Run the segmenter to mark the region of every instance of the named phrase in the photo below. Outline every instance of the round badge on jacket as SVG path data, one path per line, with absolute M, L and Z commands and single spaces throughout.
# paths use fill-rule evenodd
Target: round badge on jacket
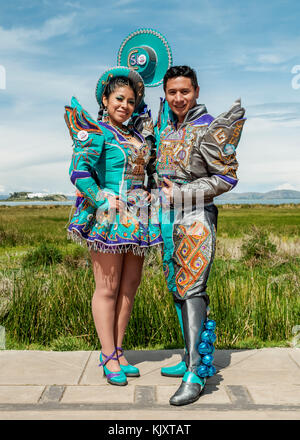
M 163 78 L 167 70 L 172 64 L 172 54 L 171 49 L 165 37 L 160 33 L 153 29 L 139 29 L 127 36 L 121 45 L 118 54 L 117 62 L 118 66 L 123 66 L 135 71 L 140 74 L 143 79 L 145 86 L 150 87 L 158 86 L 163 82 Z

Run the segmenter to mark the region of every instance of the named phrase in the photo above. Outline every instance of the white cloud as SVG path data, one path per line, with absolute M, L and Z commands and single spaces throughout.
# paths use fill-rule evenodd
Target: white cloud
M 85 8 L 78 2 L 76 2 L 68 1 L 64 3 L 65 8 L 66 7 L 69 7 L 75 9 L 82 10 Z
M 65 16 L 54 17 L 44 22 L 44 23 L 40 28 L 27 31 L 25 31 L 25 37 L 31 40 L 38 41 L 42 41 L 47 40 L 51 38 L 63 35 L 68 34 L 72 31 L 74 24 L 74 20 L 77 14 L 73 13 Z
M 289 127 L 285 122 L 279 123 L 271 119 L 257 118 L 248 118 L 245 124 L 242 137 L 237 152 L 239 163 L 238 177 L 244 188 L 257 188 L 262 185 L 275 188 L 287 182 L 296 190 L 300 190 L 300 160 L 298 140 L 300 133 L 300 124 L 296 127 Z
M 279 71 L 283 72 L 288 70 L 288 67 L 284 65 L 281 65 L 281 66 L 277 64 L 276 65 L 272 63 L 270 64 L 262 65 L 264 64 L 259 64 L 250 65 L 246 65 L 244 68 L 245 71 L 252 72 L 263 72 L 261 73 L 267 72 L 271 72 L 276 70 L 277 72 Z
M 7 88 L 4 94 L 10 98 L 9 109 L 9 114 L 4 105 L 0 106 L 0 114 L 1 124 L 6 124 L 22 117 L 22 122 L 25 122 L 31 126 L 31 130 L 34 131 L 37 124 L 50 125 L 50 121 L 57 114 L 61 118 L 64 111 L 64 105 L 68 105 L 72 96 L 75 95 L 88 112 L 97 113 L 97 106 L 95 98 L 95 89 L 99 73 L 107 69 L 107 65 L 85 65 L 84 70 L 79 66 L 77 72 L 75 69 L 62 71 L 48 71 L 41 68 L 39 70 L 30 65 L 15 61 L 9 61 L 7 64 Z M 0 144 L 4 141 L 2 137 Z
M 295 58 L 299 52 L 300 36 L 283 37 L 281 36 L 280 40 L 274 42 L 273 46 L 257 46 L 255 47 L 252 45 L 248 47 L 244 45 L 242 46 L 238 44 L 235 47 L 232 51 L 232 62 L 246 71 L 253 72 L 269 72 L 273 71 L 282 72 L 289 72 L 291 63 Z
M 289 183 L 284 183 L 280 185 L 275 188 L 277 190 L 297 190 L 294 186 Z
M 267 54 L 260 54 L 258 57 L 258 61 L 262 63 L 279 64 L 283 62 L 284 60 L 284 58 L 283 58 L 277 54 L 271 53 Z
M 128 5 L 136 2 L 136 0 L 118 0 L 113 6 L 115 7 L 119 7 Z
M 259 120 L 258 123 L 260 123 L 260 120 L 267 120 L 283 127 L 292 126 L 299 126 L 300 122 L 300 104 L 297 102 L 275 102 L 273 103 L 268 103 L 253 105 L 247 107 L 247 116 L 252 119 Z
M 226 8 L 220 8 L 212 3 L 211 1 L 203 0 L 201 7 L 187 8 L 183 1 L 178 6 L 167 11 L 167 15 L 174 14 L 176 22 L 180 16 L 180 22 L 190 23 L 191 25 L 205 29 L 204 32 L 211 31 L 215 34 L 219 35 L 224 34 L 232 28 L 233 23 L 236 19 L 236 11 L 228 3 Z M 178 28 L 180 31 L 180 26 Z
M 46 50 L 40 46 L 40 43 L 55 37 L 67 34 L 74 33 L 75 26 L 74 25 L 74 20 L 77 14 L 73 13 L 68 15 L 51 18 L 44 22 L 40 27 L 34 28 L 17 27 L 8 29 L 5 29 L 0 26 L 0 48 L 3 54 L 5 52 L 11 53 L 11 51 L 19 51 L 33 53 L 38 53 Z

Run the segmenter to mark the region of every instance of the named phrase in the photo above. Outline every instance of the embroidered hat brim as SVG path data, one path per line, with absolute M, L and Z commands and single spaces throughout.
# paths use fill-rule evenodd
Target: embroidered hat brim
M 132 82 L 136 92 L 136 103 L 135 108 L 137 108 L 141 102 L 144 96 L 144 91 L 145 89 L 143 80 L 139 73 L 127 67 L 122 66 L 118 66 L 109 69 L 102 74 L 97 83 L 96 88 L 96 98 L 98 103 L 101 108 L 102 104 L 102 99 L 104 91 L 106 86 L 112 78 L 119 76 L 123 76 L 129 78 Z

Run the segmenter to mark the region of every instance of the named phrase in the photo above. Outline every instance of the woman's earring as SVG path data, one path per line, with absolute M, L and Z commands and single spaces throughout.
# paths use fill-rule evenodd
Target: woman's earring
M 103 112 L 102 121 L 106 123 L 109 121 L 109 115 L 108 117 L 107 107 L 104 107 Z

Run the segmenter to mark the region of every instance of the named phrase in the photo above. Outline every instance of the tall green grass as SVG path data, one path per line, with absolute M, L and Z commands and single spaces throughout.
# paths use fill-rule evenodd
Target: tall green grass
M 66 240 L 64 227 L 67 223 L 69 208 L 59 207 L 54 209 L 28 208 L 0 209 L 0 238 L 2 242 L 0 249 L 0 269 L 2 277 L 0 281 L 0 325 L 5 326 L 8 337 L 8 348 L 42 348 L 56 350 L 87 349 L 98 349 L 99 344 L 91 312 L 91 300 L 94 289 L 94 279 L 87 250 Z M 294 230 L 299 237 L 297 220 L 300 208 L 242 208 L 220 208 L 218 234 L 224 237 L 243 237 L 243 257 L 239 259 L 216 256 L 208 283 L 208 292 L 210 296 L 211 318 L 217 321 L 217 348 L 231 348 L 286 344 L 292 339 L 292 327 L 299 325 L 300 307 L 299 295 L 300 279 L 300 256 L 278 257 L 277 248 L 271 243 L 269 233 L 274 234 L 274 221 L 276 225 L 277 236 L 281 234 L 295 240 Z M 168 348 L 183 347 L 183 341 L 172 297 L 167 290 L 162 270 L 160 256 L 154 249 L 145 261 L 144 275 L 136 297 L 132 314 L 124 340 L 124 348 Z M 265 222 L 251 235 L 250 225 Z
M 34 206 L 20 206 L 14 207 L 0 206 L 0 246 L 14 246 L 22 245 L 31 246 L 45 241 L 63 246 L 67 244 L 66 231 L 66 227 L 72 207 L 59 205 L 54 205 L 40 206 L 36 205 Z M 300 204 L 298 205 L 279 205 L 275 206 L 257 205 L 218 205 L 219 212 L 218 223 L 218 235 L 228 237 L 241 237 L 248 232 L 250 227 L 254 225 L 280 237 L 285 236 L 300 237 Z M 9 237 L 13 237 L 13 244 L 9 243 Z
M 244 340 L 254 340 L 267 343 L 271 341 L 284 341 L 288 342 L 291 338 L 292 330 L 299 320 L 300 312 L 299 292 L 294 283 L 294 271 L 299 265 L 299 261 L 285 268 L 285 276 L 278 278 L 274 277 L 277 268 L 270 270 L 265 264 L 246 269 L 239 263 L 229 264 L 216 259 L 211 275 L 209 286 L 213 316 L 217 323 L 217 329 L 218 343 L 225 347 L 239 346 Z
M 300 314 L 299 295 L 295 288 L 293 275 L 295 267 L 286 268 L 289 278 L 274 279 L 274 273 L 260 267 L 245 270 L 241 263 L 228 264 L 220 260 L 216 260 L 212 270 L 208 290 L 210 296 L 211 318 L 217 321 L 217 347 L 235 347 L 247 340 L 265 342 L 290 340 L 292 327 L 297 324 Z M 5 326 L 13 340 L 27 344 L 38 344 L 50 347 L 62 337 L 76 337 L 85 342 L 87 348 L 93 349 L 99 346 L 91 312 L 91 299 L 94 289 L 93 274 L 91 268 L 70 270 L 64 264 L 33 271 L 27 268 L 14 275 L 13 290 L 9 312 L 2 317 L 1 324 Z M 146 347 L 183 347 L 183 342 L 172 298 L 167 291 L 163 274 L 158 268 L 145 269 L 146 273 L 139 288 L 124 342 L 125 348 Z
M 36 205 L 34 206 L 0 206 L 0 248 L 12 246 L 31 246 L 45 242 L 54 244 L 65 245 L 68 243 L 66 235 L 66 227 L 71 209 L 71 206 L 52 205 L 42 206 Z
M 254 225 L 263 230 L 269 233 L 272 233 L 280 237 L 287 236 L 300 237 L 300 205 L 290 205 L 228 205 L 218 205 L 219 212 L 218 221 L 218 235 L 229 237 L 242 237 L 243 235 L 248 233 L 249 229 Z

